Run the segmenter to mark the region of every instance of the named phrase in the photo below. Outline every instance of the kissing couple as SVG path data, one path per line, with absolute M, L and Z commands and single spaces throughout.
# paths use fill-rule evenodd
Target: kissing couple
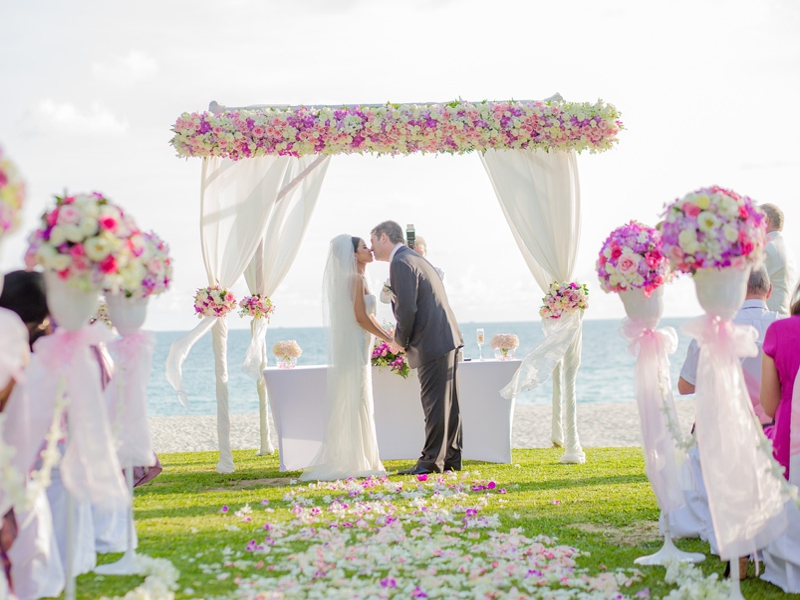
M 386 472 L 380 460 L 375 424 L 370 361 L 373 335 L 386 342 L 394 353 L 405 352 L 410 368 L 416 368 L 421 390 L 421 400 L 425 421 L 425 442 L 416 466 L 399 474 L 423 474 L 461 469 L 462 433 L 458 399 L 458 350 L 464 344 L 439 275 L 429 261 L 404 244 L 403 230 L 395 221 L 384 221 L 372 229 L 369 248 L 363 239 L 344 234 L 336 237 L 331 241 L 324 277 L 323 301 L 328 354 L 326 401 L 327 421 L 322 445 L 317 455 L 301 476 L 300 480 L 333 480 L 380 475 Z M 397 323 L 393 336 L 379 325 L 375 317 L 377 302 L 370 290 L 365 274 L 367 265 L 374 259 L 390 263 L 391 306 Z

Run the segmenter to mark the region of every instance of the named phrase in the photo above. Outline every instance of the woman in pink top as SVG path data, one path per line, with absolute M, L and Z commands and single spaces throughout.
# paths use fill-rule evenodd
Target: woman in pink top
M 772 435 L 775 459 L 785 468 L 785 475 L 792 484 L 800 483 L 800 377 L 798 373 L 800 367 L 800 286 L 798 286 L 791 308 L 791 317 L 773 322 L 767 330 L 763 345 L 762 379 L 761 386 L 761 402 L 766 414 L 775 416 L 775 427 Z M 786 504 L 788 527 L 784 533 L 763 549 L 764 570 L 763 579 L 774 584 L 787 593 L 800 593 L 800 509 L 791 501 Z
M 800 482 L 800 473 L 790 473 L 790 458 L 800 450 L 796 441 L 793 453 L 791 444 L 793 395 L 795 383 L 800 367 L 800 300 L 798 296 L 799 286 L 791 308 L 791 317 L 773 322 L 766 332 L 763 344 L 762 375 L 760 400 L 765 412 L 775 418 L 775 427 L 772 435 L 775 459 L 785 468 L 785 478 Z M 795 430 L 795 437 L 800 439 L 800 431 Z M 800 417 L 800 405 L 794 409 Z

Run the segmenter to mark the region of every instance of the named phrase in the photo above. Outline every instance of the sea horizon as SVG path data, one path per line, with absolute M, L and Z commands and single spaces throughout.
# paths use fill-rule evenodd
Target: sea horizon
M 627 343 L 618 333 L 622 323 L 620 319 L 584 319 L 582 359 L 577 381 L 577 403 L 635 403 L 633 370 L 635 358 L 627 349 Z M 181 406 L 165 375 L 165 365 L 171 343 L 187 331 L 155 331 L 157 342 L 148 389 L 148 411 L 151 416 L 212 415 L 216 412 L 216 385 L 214 373 L 214 360 L 210 333 L 197 343 L 183 365 L 183 377 L 189 400 L 188 408 Z M 243 373 L 241 368 L 250 338 L 250 329 L 230 329 L 228 343 L 229 402 L 231 414 L 238 414 L 258 412 L 257 382 Z M 480 353 L 475 341 L 475 330 L 481 326 L 485 331 L 486 344 L 482 350 L 483 359 L 494 358 L 488 343 L 492 336 L 499 333 L 514 333 L 521 339 L 516 358 L 524 358 L 544 337 L 540 321 L 483 321 L 459 323 L 465 342 L 464 357 L 476 360 Z M 269 327 L 266 337 L 269 367 L 276 364 L 270 350 L 276 341 L 294 338 L 304 351 L 297 365 L 326 365 L 326 348 L 323 327 L 302 327 Z M 688 318 L 665 318 L 660 321 L 660 327 L 674 326 L 678 334 L 679 347 L 671 357 L 671 381 L 673 392 L 678 398 L 677 381 L 690 339 L 679 331 Z M 552 401 L 552 381 L 549 377 L 540 387 L 520 394 L 517 399 L 518 405 L 548 406 Z

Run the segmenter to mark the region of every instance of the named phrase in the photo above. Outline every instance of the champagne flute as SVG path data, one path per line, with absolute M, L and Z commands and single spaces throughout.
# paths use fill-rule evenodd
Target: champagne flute
M 484 328 L 478 328 L 476 332 L 476 341 L 479 348 L 479 360 L 481 361 L 485 360 L 482 357 L 482 346 L 485 341 Z

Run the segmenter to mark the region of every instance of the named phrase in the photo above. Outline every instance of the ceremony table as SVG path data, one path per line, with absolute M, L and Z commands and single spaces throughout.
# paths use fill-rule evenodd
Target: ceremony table
M 498 463 L 510 463 L 514 399 L 504 399 L 499 392 L 511 379 L 520 364 L 519 360 L 501 361 L 461 361 L 458 366 L 459 386 L 459 400 L 463 432 L 463 458 Z M 320 448 L 325 428 L 325 399 L 327 366 L 299 366 L 292 369 L 268 368 L 263 371 L 277 433 L 281 471 L 301 470 L 309 465 Z M 381 460 L 404 459 L 417 460 L 424 442 L 424 418 L 420 400 L 420 386 L 415 370 L 406 380 L 386 368 L 372 367 L 376 427 Z

